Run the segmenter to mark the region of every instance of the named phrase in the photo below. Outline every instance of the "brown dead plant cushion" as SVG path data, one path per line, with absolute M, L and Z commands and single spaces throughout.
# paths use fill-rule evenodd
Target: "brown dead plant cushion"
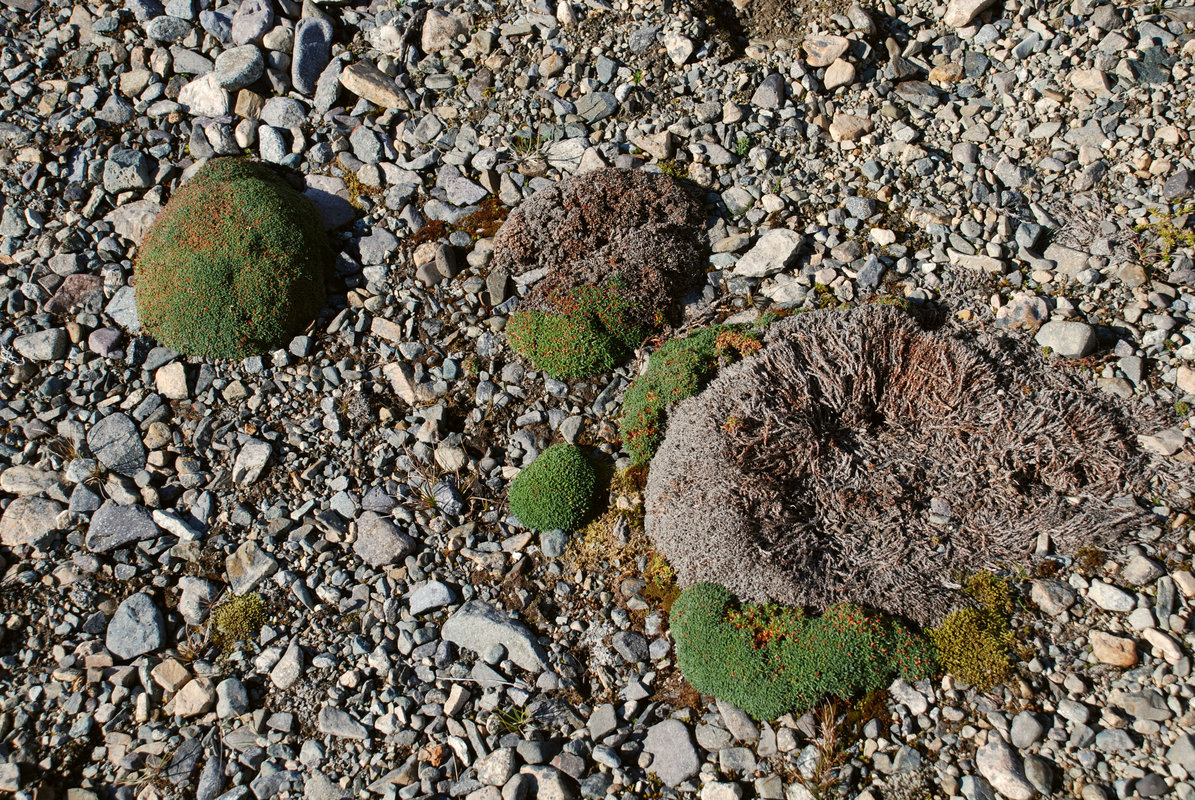
M 872 305 L 848 311 L 813 311 L 773 324 L 762 352 L 723 371 L 700 395 L 680 403 L 671 417 L 667 436 L 651 466 L 646 495 L 646 531 L 675 569 L 682 586 L 701 581 L 722 583 L 747 602 L 773 601 L 821 609 L 846 600 L 930 624 L 959 603 L 950 582 L 959 575 L 992 566 L 1029 564 L 1041 532 L 1063 553 L 1082 545 L 1107 543 L 1148 522 L 1151 516 L 1130 497 L 1142 482 L 1142 457 L 1130 446 L 1120 412 L 1016 339 L 927 332 L 899 309 Z

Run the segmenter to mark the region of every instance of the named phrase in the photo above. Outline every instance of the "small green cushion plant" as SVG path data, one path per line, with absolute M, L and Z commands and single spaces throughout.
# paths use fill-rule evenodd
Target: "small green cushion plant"
M 789 712 L 802 713 L 827 696 L 845 698 L 886 686 L 896 675 L 912 681 L 930 676 L 935 668 L 929 643 L 900 623 L 851 604 L 830 606 L 820 617 L 806 617 L 800 610 L 774 605 L 739 605 L 724 586 L 699 582 L 688 587 L 673 604 L 670 619 L 672 634 L 677 644 L 677 663 L 688 682 L 697 690 L 731 702 L 758 719 L 770 720 Z
M 325 297 L 324 281 L 332 259 L 332 252 L 315 207 L 270 166 L 239 159 L 221 158 L 209 162 L 173 196 L 144 237 L 134 270 L 137 311 L 145 329 L 162 343 L 185 354 L 234 359 L 265 352 L 305 329 L 322 307 Z
M 580 527 L 590 510 L 596 482 L 594 470 L 583 452 L 574 445 L 560 443 L 547 448 L 529 465 L 518 474 L 512 483 L 509 494 L 510 510 L 524 526 L 534 530 L 574 530 Z
M 679 401 L 697 394 L 713 378 L 720 366 L 757 350 L 762 346 L 757 335 L 747 325 L 721 325 L 699 329 L 684 337 L 668 341 L 652 354 L 646 370 L 631 385 L 627 392 L 619 425 L 625 448 L 636 465 L 648 463 L 663 440 L 665 420 L 668 409 Z
M 563 296 L 552 296 L 550 310 L 518 311 L 511 316 L 506 328 L 508 340 L 515 350 L 530 359 L 536 367 L 555 379 L 571 381 L 591 376 L 611 369 L 622 363 L 646 335 L 647 329 L 637 321 L 642 313 L 622 291 L 619 281 L 615 280 L 604 286 L 582 286 Z
M 1008 583 L 987 572 L 981 572 L 969 577 L 964 584 L 964 593 L 976 600 L 977 606 L 962 608 L 947 615 L 938 627 L 929 631 L 929 636 L 937 652 L 937 659 L 946 671 L 981 690 L 986 690 L 1006 680 L 1012 672 L 1011 652 L 1013 643 L 1013 635 L 1009 620 L 1012 610 L 1012 593 Z

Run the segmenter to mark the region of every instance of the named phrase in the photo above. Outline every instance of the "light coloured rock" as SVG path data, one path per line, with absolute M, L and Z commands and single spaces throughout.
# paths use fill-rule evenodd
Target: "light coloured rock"
M 999 793 L 1010 800 L 1032 800 L 1036 793 L 1033 787 L 1026 778 L 1020 758 L 1006 742 L 994 731 L 989 731 L 987 744 L 977 750 L 976 765 L 980 773 L 992 786 Z
M 255 541 L 246 541 L 233 553 L 226 558 L 225 567 L 228 577 L 232 594 L 239 596 L 250 592 L 264 580 L 279 571 L 276 559 L 264 552 Z
M 1071 72 L 1071 83 L 1077 89 L 1096 95 L 1111 95 L 1111 83 L 1106 73 L 1098 69 L 1082 69 Z
M 451 14 L 439 9 L 430 9 L 425 17 L 421 34 L 421 48 L 425 54 L 431 55 L 452 48 L 455 37 L 466 35 L 468 31 L 467 20 L 463 15 Z
M 250 485 L 257 481 L 261 476 L 269 462 L 272 454 L 272 448 L 269 442 L 250 438 L 241 448 L 234 463 L 232 477 L 234 482 L 240 485 Z
M 783 271 L 792 263 L 804 242 L 804 237 L 795 231 L 783 228 L 776 228 L 765 232 L 751 249 L 740 258 L 733 271 L 736 276 L 749 277 L 768 277 Z
M 158 369 L 155 374 L 155 383 L 159 393 L 169 399 L 176 400 L 186 400 L 189 396 L 188 381 L 185 366 L 181 361 L 174 361 Z
M 837 88 L 855 83 L 856 75 L 856 68 L 852 63 L 840 58 L 834 61 L 826 70 L 824 78 L 824 86 L 827 91 L 832 91 Z
M 1140 446 L 1145 450 L 1167 456 L 1173 456 L 1180 452 L 1185 446 L 1185 438 L 1183 430 L 1176 426 L 1165 429 L 1151 435 L 1138 435 L 1137 440 Z
M 1189 571 L 1175 571 L 1171 576 L 1179 590 L 1185 598 L 1189 599 L 1195 596 L 1195 574 Z
M 171 658 L 163 661 L 152 669 L 150 674 L 154 681 L 168 693 L 176 692 L 192 678 L 190 672 L 176 659 Z
M 229 114 L 232 108 L 232 97 L 230 92 L 220 86 L 214 73 L 208 73 L 183 86 L 179 93 L 178 103 L 194 116 L 217 117 Z
M 1098 343 L 1094 328 L 1085 323 L 1069 321 L 1051 321 L 1042 326 L 1034 339 L 1041 347 L 1050 347 L 1054 354 L 1069 358 L 1082 358 L 1096 349 Z
M 144 235 L 162 209 L 161 205 L 151 200 L 138 200 L 115 208 L 104 217 L 104 221 L 109 222 L 118 235 L 139 245 Z
M 105 642 L 107 649 L 119 658 L 129 660 L 158 649 L 164 644 L 166 630 L 165 620 L 160 610 L 147 593 L 136 593 L 125 599 L 118 607 L 108 625 Z
M 0 473 L 0 491 L 21 496 L 42 496 L 54 491 L 59 487 L 62 479 L 61 473 L 53 470 L 44 470 L 22 465 L 10 467 Z
M 977 16 L 993 4 L 994 0 L 949 0 L 942 22 L 951 27 L 958 28 L 966 27 L 972 23 Z
M 184 686 L 175 697 L 173 709 L 174 715 L 179 718 L 189 718 L 204 714 L 214 706 L 216 701 L 215 687 L 209 678 L 201 676 L 193 679 Z
M 692 40 L 685 36 L 674 33 L 665 36 L 663 40 L 666 52 L 671 61 L 677 66 L 682 66 L 687 62 L 694 52 L 694 44 Z
M 302 674 L 303 668 L 303 653 L 297 637 L 292 638 L 282 656 L 270 671 L 270 679 L 277 688 L 284 691 L 290 688 L 298 681 Z
M 1184 366 L 1179 366 L 1176 371 L 1176 385 L 1179 390 L 1185 394 L 1190 395 L 1195 395 L 1195 369 Z
M 340 73 L 339 78 L 341 85 L 358 96 L 374 104 L 384 108 L 405 109 L 409 107 L 408 101 L 398 88 L 392 78 L 379 70 L 372 62 L 362 61 L 344 68 Z
M 653 759 L 649 769 L 656 774 L 665 785 L 674 787 L 697 774 L 701 763 L 692 739 L 692 733 L 685 724 L 675 719 L 666 719 L 649 728 L 644 744 L 644 751 L 652 755 Z
M 35 497 L 18 497 L 10 502 L 0 518 L 0 544 L 7 547 L 30 546 L 41 549 L 49 545 L 57 528 L 57 517 L 65 509 L 62 504 L 50 499 Z
M 915 715 L 925 714 L 928 709 L 928 702 L 923 694 L 904 680 L 898 678 L 889 686 L 889 692 L 895 700 L 904 705 Z
M 354 552 L 371 567 L 377 568 L 402 561 L 417 548 L 417 541 L 401 530 L 390 520 L 372 511 L 365 511 L 357 520 L 357 536 L 353 546 Z
M 1154 651 L 1170 664 L 1177 664 L 1185 655 L 1181 646 L 1177 640 L 1169 634 L 1155 628 L 1148 628 L 1142 632 L 1142 636 L 1152 647 Z
M 843 113 L 836 113 L 829 127 L 829 132 L 834 142 L 854 141 L 871 132 L 875 127 L 875 122 L 870 119 Z
M 1103 610 L 1124 613 L 1132 611 L 1136 606 L 1136 597 L 1118 588 L 1097 579 L 1093 581 L 1088 591 L 1088 598 Z
M 1093 649 L 1093 653 L 1099 662 L 1120 667 L 1131 667 L 1137 664 L 1138 656 L 1136 641 L 1131 638 L 1116 636 L 1103 631 L 1093 630 L 1090 634 L 1090 641 Z

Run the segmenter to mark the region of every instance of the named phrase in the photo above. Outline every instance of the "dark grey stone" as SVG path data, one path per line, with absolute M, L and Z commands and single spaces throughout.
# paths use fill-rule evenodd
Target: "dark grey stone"
M 93 515 L 85 539 L 85 546 L 93 552 L 106 552 L 134 542 L 156 538 L 162 533 L 146 508 L 138 505 L 121 506 L 107 500 Z
M 146 450 L 135 422 L 124 413 L 114 413 L 104 418 L 91 427 L 87 435 L 88 446 L 97 459 L 107 468 L 120 474 L 131 476 L 144 469 L 146 462 Z

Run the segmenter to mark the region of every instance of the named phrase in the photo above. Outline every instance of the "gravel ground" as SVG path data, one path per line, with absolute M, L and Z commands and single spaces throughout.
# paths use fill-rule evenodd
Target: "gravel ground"
M 508 350 L 501 328 L 530 283 L 488 269 L 496 223 L 531 193 L 571 175 L 610 165 L 684 174 L 708 195 L 708 282 L 685 301 L 685 325 L 892 295 L 935 306 L 973 326 L 1016 329 L 1099 389 L 1144 408 L 1140 445 L 1181 466 L 1195 461 L 1194 207 L 1195 15 L 1188 6 L 956 0 L 844 7 L 766 0 L 647 3 L 321 3 L 314 0 L 128 0 L 123 5 L 0 0 L 0 507 L 0 790 L 24 798 L 390 798 L 817 797 L 867 798 L 1195 797 L 1195 691 L 1191 677 L 1191 487 L 1164 482 L 1144 502 L 1156 517 L 1125 550 L 1058 559 L 1054 576 L 1016 575 L 1017 677 L 988 693 L 946 679 L 892 689 L 840 721 L 836 746 L 813 715 L 763 725 L 686 687 L 677 674 L 662 601 L 645 581 L 646 551 L 585 548 L 579 537 L 525 532 L 503 507 L 509 479 L 552 441 L 579 441 L 610 467 L 626 465 L 615 427 L 623 392 L 645 359 L 572 386 L 545 378 Z M 333 232 L 337 270 L 323 316 L 284 348 L 236 364 L 181 357 L 140 333 L 130 280 L 137 243 L 154 215 L 204 158 L 244 153 L 298 170 Z M 642 498 L 626 488 L 611 503 L 632 510 Z

